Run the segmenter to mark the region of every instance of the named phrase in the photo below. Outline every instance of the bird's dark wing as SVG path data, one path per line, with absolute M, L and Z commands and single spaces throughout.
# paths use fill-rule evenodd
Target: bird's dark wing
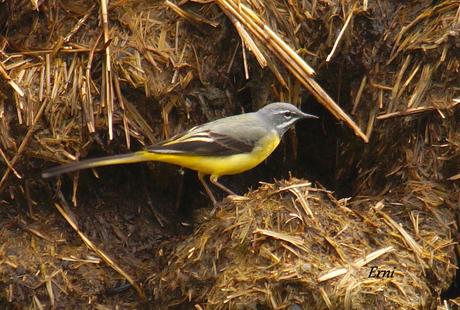
M 193 128 L 183 133 L 161 143 L 150 147 L 146 150 L 156 153 L 197 155 L 208 156 L 212 155 L 219 156 L 231 155 L 243 153 L 250 153 L 254 148 L 257 143 L 267 132 L 266 128 L 254 117 L 257 117 L 252 113 L 229 117 L 199 126 Z
M 248 153 L 252 151 L 254 146 L 253 144 L 247 141 L 242 141 L 231 136 L 211 131 L 204 131 L 193 135 L 185 134 L 186 138 L 180 137 L 176 139 L 169 140 L 163 143 L 149 147 L 147 150 L 154 153 L 175 154 L 201 155 L 206 156 L 214 155 L 219 156 L 232 155 L 242 153 Z

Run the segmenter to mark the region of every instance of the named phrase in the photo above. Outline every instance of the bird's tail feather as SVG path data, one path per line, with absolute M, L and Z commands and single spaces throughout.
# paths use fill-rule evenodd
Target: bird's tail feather
M 47 178 L 79 170 L 98 167 L 112 165 L 134 163 L 146 161 L 151 159 L 147 157 L 145 151 L 140 151 L 138 152 L 130 153 L 118 155 L 109 156 L 83 160 L 70 163 L 58 166 L 45 170 L 42 174 L 42 178 Z

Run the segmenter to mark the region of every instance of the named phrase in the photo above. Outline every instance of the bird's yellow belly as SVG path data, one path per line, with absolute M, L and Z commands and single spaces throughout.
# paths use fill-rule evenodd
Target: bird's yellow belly
M 153 160 L 174 164 L 187 168 L 198 171 L 204 174 L 219 176 L 237 174 L 251 169 L 258 165 L 270 155 L 278 145 L 280 141 L 280 139 L 275 131 L 271 135 L 261 140 L 251 153 L 244 153 L 227 156 L 198 156 L 190 155 L 168 154 L 159 154 L 151 153 L 147 155 Z

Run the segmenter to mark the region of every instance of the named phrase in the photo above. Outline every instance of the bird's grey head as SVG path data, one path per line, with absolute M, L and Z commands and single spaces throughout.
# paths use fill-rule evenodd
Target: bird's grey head
M 318 117 L 313 115 L 308 114 L 303 112 L 293 105 L 288 103 L 282 102 L 276 102 L 267 105 L 257 111 L 264 119 L 274 126 L 280 136 L 283 136 L 285 132 L 295 124 L 295 122 L 301 119 L 312 118 L 318 119 Z

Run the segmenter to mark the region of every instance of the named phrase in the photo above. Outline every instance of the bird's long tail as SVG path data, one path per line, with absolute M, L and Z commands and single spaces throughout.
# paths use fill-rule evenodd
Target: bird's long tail
M 137 152 L 124 154 L 102 157 L 92 159 L 88 159 L 74 162 L 62 165 L 51 168 L 42 172 L 42 177 L 47 178 L 79 170 L 98 167 L 112 165 L 124 164 L 141 162 L 151 160 L 147 155 L 145 151 L 141 151 Z

